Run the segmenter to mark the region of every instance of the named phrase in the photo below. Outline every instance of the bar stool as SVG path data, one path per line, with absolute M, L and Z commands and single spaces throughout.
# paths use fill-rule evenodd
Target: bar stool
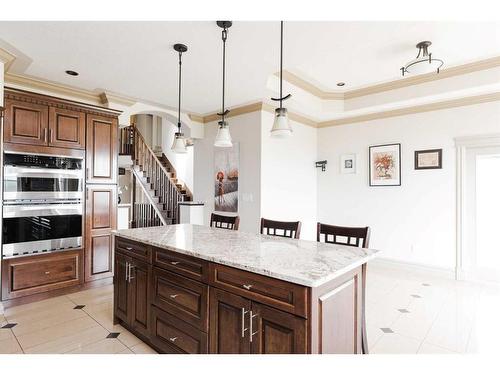
M 269 235 L 283 237 L 300 239 L 301 221 L 293 222 L 278 221 L 261 218 L 260 233 Z
M 226 216 L 218 214 L 212 213 L 211 216 L 210 223 L 210 227 L 226 229 L 233 230 L 237 231 L 239 227 L 239 223 L 240 219 L 239 216 Z

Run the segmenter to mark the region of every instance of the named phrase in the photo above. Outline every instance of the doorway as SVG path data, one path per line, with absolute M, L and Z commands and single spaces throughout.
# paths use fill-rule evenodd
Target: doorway
M 500 138 L 498 143 L 492 142 L 492 138 L 488 138 L 487 142 L 472 143 L 461 147 L 459 163 L 459 191 L 461 224 L 458 233 L 460 256 L 460 260 L 460 272 L 456 274 L 460 279 L 483 282 L 500 282 L 500 243 L 499 239 L 500 231 Z

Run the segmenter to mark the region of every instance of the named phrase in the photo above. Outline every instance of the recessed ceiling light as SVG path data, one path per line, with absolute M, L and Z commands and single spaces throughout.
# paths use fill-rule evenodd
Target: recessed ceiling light
M 71 70 L 66 70 L 65 73 L 71 76 L 78 76 L 79 74 L 78 72 Z
M 337 85 L 338 86 L 340 87 L 345 85 L 345 83 L 343 82 L 338 82 Z

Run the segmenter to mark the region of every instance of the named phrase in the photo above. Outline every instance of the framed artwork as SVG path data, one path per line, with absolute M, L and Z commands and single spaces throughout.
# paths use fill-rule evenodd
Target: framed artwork
M 369 186 L 401 186 L 401 146 L 398 142 L 397 144 L 391 144 L 372 146 L 369 147 Z
M 214 155 L 214 207 L 215 211 L 232 212 L 238 212 L 238 201 L 239 155 L 239 143 L 233 143 L 232 148 L 215 148 Z
M 357 159 L 356 154 L 344 154 L 340 156 L 340 173 L 343 174 L 355 174 L 357 170 Z
M 442 169 L 442 149 L 430 149 L 428 150 L 423 150 L 415 151 L 415 170 L 432 169 Z

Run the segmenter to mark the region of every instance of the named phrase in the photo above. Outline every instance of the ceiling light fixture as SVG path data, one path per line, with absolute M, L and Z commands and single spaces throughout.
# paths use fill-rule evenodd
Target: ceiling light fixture
M 182 54 L 188 50 L 187 46 L 183 44 L 175 44 L 173 48 L 178 52 L 179 58 L 179 65 L 178 88 L 178 122 L 177 124 L 178 130 L 175 134 L 173 144 L 171 148 L 173 152 L 178 153 L 186 153 L 187 151 L 186 144 L 186 140 L 183 133 L 181 131 L 181 121 L 180 117 L 181 113 L 181 89 L 182 67 Z
M 400 68 L 403 76 L 406 74 L 421 74 L 433 72 L 439 73 L 440 69 L 444 63 L 443 60 L 434 58 L 431 53 L 428 52 L 428 48 L 432 43 L 429 41 L 422 41 L 417 44 L 415 48 L 418 48 L 418 53 L 417 57 L 413 60 L 407 63 L 404 67 Z
M 78 72 L 71 70 L 66 70 L 65 73 L 71 76 L 78 76 L 79 74 Z
M 216 114 L 222 117 L 218 123 L 219 127 L 218 132 L 215 139 L 214 146 L 217 147 L 232 147 L 232 141 L 231 136 L 229 130 L 229 124 L 225 121 L 225 117 L 230 111 L 225 108 L 225 57 L 227 34 L 228 29 L 232 26 L 232 21 L 217 21 L 217 25 L 222 28 L 223 54 L 223 58 L 222 85 L 222 108 L 220 113 Z
M 290 98 L 292 94 L 287 94 L 284 98 L 282 90 L 283 83 L 283 79 L 282 75 L 283 71 L 283 21 L 281 21 L 280 49 L 280 98 L 270 98 L 274 101 L 279 101 L 280 105 L 275 111 L 275 117 L 272 129 L 271 130 L 271 135 L 277 137 L 286 137 L 292 135 L 292 130 L 289 124 L 287 113 L 287 109 L 282 107 L 282 102 Z

